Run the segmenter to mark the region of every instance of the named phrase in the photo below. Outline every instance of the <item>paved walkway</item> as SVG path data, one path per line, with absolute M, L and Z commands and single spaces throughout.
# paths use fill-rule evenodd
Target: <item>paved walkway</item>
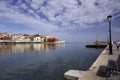
M 120 56 L 120 48 L 118 51 L 115 45 L 114 43 L 113 48 L 113 55 L 108 55 L 108 60 L 117 60 L 118 56 L 119 54 Z
M 108 55 L 108 60 L 111 60 L 116 61 L 117 60 L 119 55 L 120 55 L 120 48 L 118 51 L 115 45 L 114 43 L 113 48 L 113 55 Z M 115 71 L 113 71 L 110 76 L 110 77 L 105 80 L 120 80 L 120 72 L 115 73 L 117 72 Z

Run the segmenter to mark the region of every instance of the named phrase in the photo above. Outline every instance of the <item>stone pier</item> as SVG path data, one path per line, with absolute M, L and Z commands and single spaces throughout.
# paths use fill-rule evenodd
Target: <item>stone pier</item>
M 113 45 L 113 55 L 109 55 L 109 48 L 108 50 L 109 46 L 106 47 L 99 56 L 93 64 L 89 69 L 90 70 L 85 71 L 77 70 L 70 70 L 64 73 L 64 77 L 69 80 L 106 80 L 106 73 L 108 62 L 108 60 L 116 60 L 118 56 L 119 54 L 120 56 L 120 50 L 117 50 L 115 45 Z M 120 76 L 118 76 L 118 79 L 109 79 L 110 77 L 107 78 L 107 80 L 119 80 L 120 78 Z
M 102 77 L 100 77 L 96 75 L 96 74 L 98 70 L 101 65 L 107 66 L 108 58 L 108 45 L 102 52 L 93 64 L 89 69 L 90 70 L 85 71 L 77 70 L 70 70 L 65 73 L 64 76 L 66 78 L 69 80 L 106 80 Z

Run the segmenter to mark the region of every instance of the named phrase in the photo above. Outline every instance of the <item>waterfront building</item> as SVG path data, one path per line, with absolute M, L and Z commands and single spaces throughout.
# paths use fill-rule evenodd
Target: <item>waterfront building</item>
M 31 36 L 27 34 L 22 35 L 24 36 L 24 42 L 31 42 Z
M 45 37 L 43 35 L 41 38 L 41 42 L 45 42 Z
M 32 38 L 33 42 L 42 42 L 42 36 L 38 34 L 34 34 L 36 35 L 33 35 L 33 40 Z
M 24 42 L 25 36 L 22 35 L 24 34 L 13 34 L 12 37 L 12 42 Z
M 51 36 L 47 36 L 49 35 L 45 36 L 46 39 L 44 40 L 47 42 L 54 42 L 58 41 L 58 39 Z
M 4 38 L 4 37 L 1 33 L 0 35 L 0 42 L 3 42 Z
M 7 42 L 11 41 L 11 35 L 6 33 L 0 33 L 0 42 Z
M 45 42 L 57 42 L 60 40 L 56 38 L 48 35 L 44 36 L 42 36 L 38 34 L 31 35 L 25 34 L 14 34 L 4 33 L 0 33 L 0 42 L 2 42 L 6 43 L 7 41 L 7 43 L 12 42 L 18 42 L 16 43 L 23 42 L 40 42 L 38 43 Z

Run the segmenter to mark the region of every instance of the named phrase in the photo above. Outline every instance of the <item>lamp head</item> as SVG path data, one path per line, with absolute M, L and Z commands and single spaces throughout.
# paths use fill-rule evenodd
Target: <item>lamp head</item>
M 107 15 L 108 21 L 111 21 L 112 16 L 110 14 L 108 17 Z

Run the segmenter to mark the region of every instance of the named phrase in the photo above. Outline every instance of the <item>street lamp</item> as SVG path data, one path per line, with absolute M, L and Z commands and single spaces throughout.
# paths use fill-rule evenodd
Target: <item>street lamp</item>
M 112 48 L 111 35 L 111 20 L 112 16 L 110 15 L 108 16 L 107 17 L 107 18 L 109 22 L 109 39 L 110 37 L 109 44 L 109 54 L 112 55 L 113 53 L 112 52 Z

